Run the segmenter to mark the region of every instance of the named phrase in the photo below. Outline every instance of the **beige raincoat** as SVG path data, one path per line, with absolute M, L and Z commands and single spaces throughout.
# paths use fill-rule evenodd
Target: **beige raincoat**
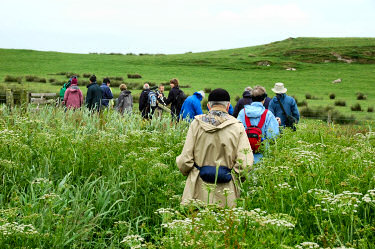
M 244 127 L 241 122 L 231 116 L 220 106 L 214 106 L 208 114 L 196 116 L 189 128 L 182 153 L 176 159 L 177 166 L 184 176 L 188 176 L 182 198 L 182 205 L 193 199 L 211 203 L 216 203 L 222 206 L 227 206 L 231 207 L 235 206 L 235 199 L 239 197 L 239 191 L 234 182 L 239 174 L 242 175 L 248 172 L 253 163 L 253 155 Z M 208 191 L 205 182 L 200 178 L 198 169 L 194 167 L 194 162 L 199 166 L 206 166 L 204 165 L 216 166 L 217 164 L 231 168 L 234 179 L 227 183 L 221 183 L 213 186 L 208 199 Z M 227 199 L 224 194 L 224 189 L 229 192 Z

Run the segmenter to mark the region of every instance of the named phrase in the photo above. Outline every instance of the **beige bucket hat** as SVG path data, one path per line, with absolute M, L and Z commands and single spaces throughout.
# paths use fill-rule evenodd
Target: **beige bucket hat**
M 272 88 L 272 91 L 277 94 L 284 93 L 288 92 L 287 91 L 287 88 L 285 88 L 283 83 L 279 82 L 280 83 L 275 83 L 274 88 Z

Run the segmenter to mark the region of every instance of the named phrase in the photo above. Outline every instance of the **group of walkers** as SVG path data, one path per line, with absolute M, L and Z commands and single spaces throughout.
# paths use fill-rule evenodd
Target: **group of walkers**
M 244 176 L 254 164 L 258 163 L 263 156 L 262 152 L 280 133 L 284 127 L 289 127 L 295 130 L 295 125 L 299 120 L 299 112 L 295 100 L 286 94 L 287 90 L 282 83 L 276 83 L 272 91 L 277 95 L 271 99 L 263 86 L 246 87 L 241 98 L 233 109 L 230 100 L 230 94 L 224 89 L 218 88 L 209 93 L 207 107 L 208 113 L 204 115 L 201 102 L 205 97 L 205 91 L 198 91 L 188 97 L 179 87 L 179 82 L 176 78 L 169 81 L 171 89 L 166 99 L 164 92 L 164 85 L 152 87 L 148 84 L 144 84 L 139 101 L 139 110 L 144 119 L 151 119 L 155 117 L 161 117 L 164 110 L 169 111 L 174 121 L 184 120 L 189 121 L 190 125 L 182 152 L 176 159 L 177 165 L 182 174 L 188 177 L 186 183 L 182 198 L 182 204 L 195 200 L 232 207 L 236 204 L 235 200 L 239 197 L 239 190 L 236 185 L 235 181 L 244 179 Z M 109 106 L 113 96 L 110 86 L 110 79 L 104 78 L 100 87 L 97 83 L 95 74 L 93 75 L 87 88 L 86 105 L 90 110 L 98 111 Z M 61 90 L 60 95 L 67 109 L 78 108 L 82 107 L 84 103 L 82 93 L 78 86 L 78 81 L 76 77 L 72 77 Z M 114 108 L 121 113 L 132 113 L 133 105 L 133 97 L 125 84 L 120 84 L 121 92 Z M 206 183 L 215 184 L 215 188 L 210 190 L 206 187 Z M 170 110 L 165 106 L 170 105 Z
M 295 130 L 295 125 L 299 120 L 299 112 L 295 100 L 291 97 L 286 95 L 287 90 L 282 83 L 276 83 L 272 91 L 277 95 L 271 99 L 267 95 L 266 90 L 263 86 L 246 87 L 242 99 L 238 100 L 232 116 L 229 112 L 230 108 L 230 95 L 226 90 L 219 88 L 212 91 L 208 97 L 208 113 L 203 115 L 201 110 L 196 114 L 192 111 L 187 115 L 191 121 L 182 152 L 176 159 L 177 166 L 183 175 L 188 177 L 186 181 L 181 203 L 186 204 L 192 201 L 200 201 L 204 203 L 215 203 L 221 206 L 232 207 L 236 205 L 236 199 L 241 195 L 235 182 L 245 179 L 244 175 L 248 173 L 252 166 L 262 158 L 262 149 L 267 148 L 269 141 L 276 139 L 280 132 L 281 127 L 289 127 Z M 197 100 L 204 98 L 204 93 L 196 92 L 192 97 L 191 106 L 196 106 Z M 214 187 L 207 187 L 207 184 L 214 184 Z M 189 98 L 185 101 L 186 105 Z

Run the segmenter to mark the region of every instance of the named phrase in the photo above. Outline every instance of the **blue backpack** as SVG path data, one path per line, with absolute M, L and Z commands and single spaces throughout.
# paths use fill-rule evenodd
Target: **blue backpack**
M 155 92 L 151 91 L 148 94 L 148 103 L 150 106 L 151 107 L 156 107 L 157 105 L 157 97 Z

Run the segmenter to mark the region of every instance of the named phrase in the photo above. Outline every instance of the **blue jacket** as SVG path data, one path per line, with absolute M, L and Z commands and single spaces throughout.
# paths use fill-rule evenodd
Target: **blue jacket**
M 188 120 L 189 122 L 193 120 L 196 115 L 197 115 L 203 114 L 201 103 L 202 99 L 203 99 L 201 94 L 197 92 L 196 92 L 191 96 L 187 97 L 183 104 L 181 108 L 180 115 L 180 117 L 181 115 L 183 120 Z
M 281 94 L 280 96 L 280 100 L 287 114 L 292 116 L 297 119 L 297 123 L 299 121 L 300 117 L 300 116 L 296 102 L 293 98 L 285 94 Z M 281 120 L 281 126 L 285 126 L 286 118 L 281 107 L 279 102 L 277 98 L 277 96 L 276 96 L 271 99 L 269 106 L 269 110 L 276 116 L 274 117 L 279 117 Z
M 245 110 L 246 114 L 250 119 L 251 125 L 258 125 L 261 116 L 265 110 L 265 108 L 261 102 L 254 102 L 250 104 L 252 105 L 246 105 L 243 107 L 245 108 L 240 111 L 237 119 L 241 121 L 243 124 L 245 129 L 247 128 L 245 118 L 244 112 Z M 276 138 L 279 133 L 279 126 L 277 121 L 275 117 L 272 112 L 268 111 L 266 115 L 265 123 L 264 124 L 261 129 L 262 133 L 262 140 L 267 139 L 272 139 Z M 254 163 L 257 163 L 263 156 L 261 153 L 254 153 Z
M 102 105 L 107 107 L 109 103 L 109 100 L 112 99 L 113 99 L 113 95 L 110 89 L 107 85 L 107 84 L 103 82 L 101 86 L 100 87 L 102 91 Z

